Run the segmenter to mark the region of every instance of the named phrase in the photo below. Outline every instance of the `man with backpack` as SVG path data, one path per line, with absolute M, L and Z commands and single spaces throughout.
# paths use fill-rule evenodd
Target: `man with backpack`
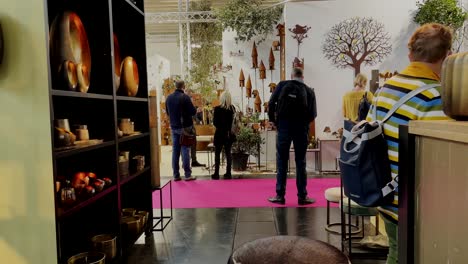
M 452 29 L 439 24 L 432 23 L 423 25 L 414 32 L 408 44 L 410 64 L 399 74 L 386 81 L 383 87 L 377 91 L 371 108 L 365 121 L 352 128 L 345 128 L 341 151 L 340 164 L 345 192 L 352 199 L 359 204 L 365 206 L 377 206 L 383 218 L 389 241 L 389 251 L 387 264 L 398 264 L 398 185 L 399 163 L 399 125 L 406 125 L 412 120 L 443 120 L 447 118 L 442 109 L 440 78 L 444 59 L 451 53 L 452 39 Z M 408 194 L 410 198 L 412 194 Z
M 303 83 L 303 70 L 299 68 L 294 68 L 292 74 L 292 80 L 283 81 L 279 83 L 271 97 L 269 103 L 269 109 L 268 113 L 270 122 L 277 127 L 277 173 L 276 196 L 268 199 L 271 203 L 285 204 L 285 196 L 289 155 L 292 141 L 294 145 L 296 167 L 296 176 L 298 195 L 298 205 L 304 205 L 311 204 L 316 201 L 307 197 L 307 190 L 306 155 L 309 138 L 309 125 L 317 116 L 315 95 L 313 90 Z

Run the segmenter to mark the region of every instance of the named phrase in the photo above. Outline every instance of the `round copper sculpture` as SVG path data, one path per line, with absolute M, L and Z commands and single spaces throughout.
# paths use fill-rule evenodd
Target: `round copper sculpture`
M 78 79 L 76 65 L 72 62 L 68 60 L 66 60 L 61 64 L 59 68 L 60 78 L 63 83 L 61 84 L 64 85 L 69 90 L 75 91 L 77 87 L 78 83 Z
M 138 91 L 139 81 L 139 77 L 137 65 L 135 60 L 131 57 L 126 57 L 123 61 L 121 67 L 121 75 L 120 84 L 122 89 L 122 93 L 127 96 L 132 96 L 132 97 L 136 96 L 136 95 Z
M 122 62 L 120 52 L 120 48 L 116 34 L 113 34 L 114 50 L 114 66 L 115 70 L 114 75 L 114 81 L 116 90 L 118 90 L 120 86 L 121 70 L 121 64 Z
M 82 73 L 77 72 L 77 76 L 81 75 L 82 78 L 78 77 L 78 81 L 80 87 L 89 87 L 91 67 L 91 54 L 87 36 L 83 23 L 77 14 L 73 12 L 65 12 L 57 16 L 53 21 L 50 33 L 50 47 L 51 61 L 53 69 L 58 72 L 60 71 L 60 67 L 65 61 L 69 61 L 75 64 L 78 71 L 78 65 L 81 64 Z M 80 78 L 81 80 L 84 83 L 80 83 Z M 74 85 L 68 85 L 69 87 Z

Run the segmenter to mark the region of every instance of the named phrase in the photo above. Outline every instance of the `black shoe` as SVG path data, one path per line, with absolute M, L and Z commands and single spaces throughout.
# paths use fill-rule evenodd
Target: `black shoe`
M 174 178 L 174 180 L 175 182 L 180 181 L 181 181 L 181 177 L 178 177 Z
M 307 197 L 305 198 L 299 198 L 298 200 L 298 204 L 301 205 L 307 205 L 315 203 L 315 200 L 311 198 Z
M 196 162 L 192 162 L 191 166 L 194 167 L 206 167 L 206 165 L 204 164 L 202 164 L 197 161 Z
M 232 179 L 232 175 L 230 173 L 228 174 L 224 174 L 224 179 Z
M 272 197 L 267 200 L 272 203 L 280 204 L 284 205 L 285 203 L 285 198 L 280 196 L 275 196 L 277 197 Z
M 219 180 L 220 176 L 219 178 L 219 174 L 214 173 L 216 174 L 211 175 L 211 179 L 215 180 Z
M 193 181 L 197 179 L 197 177 L 193 176 L 188 177 L 184 178 L 184 181 Z

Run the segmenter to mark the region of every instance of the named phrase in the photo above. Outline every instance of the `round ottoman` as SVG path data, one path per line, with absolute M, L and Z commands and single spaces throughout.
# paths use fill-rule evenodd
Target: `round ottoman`
M 234 251 L 227 264 L 350 264 L 348 258 L 340 251 L 336 248 L 326 243 L 302 237 L 292 236 L 275 236 L 256 240 L 245 244 Z

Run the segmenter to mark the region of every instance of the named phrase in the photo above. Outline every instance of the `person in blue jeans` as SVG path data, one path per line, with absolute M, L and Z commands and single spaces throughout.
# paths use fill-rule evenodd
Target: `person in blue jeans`
M 315 203 L 313 199 L 307 197 L 307 190 L 306 155 L 309 139 L 308 135 L 309 131 L 309 124 L 317 117 L 316 108 L 316 101 L 314 91 L 303 83 L 303 70 L 299 68 L 294 68 L 292 74 L 292 80 L 284 81 L 280 82 L 276 88 L 269 102 L 269 119 L 277 129 L 277 178 L 276 191 L 277 195 L 268 199 L 271 203 L 285 204 L 285 197 L 289 156 L 291 142 L 293 142 L 295 155 L 296 169 L 296 179 L 298 202 L 299 205 L 305 205 Z
M 181 180 L 179 164 L 180 157 L 182 154 L 182 161 L 185 174 L 185 180 L 189 181 L 197 179 L 191 175 L 192 172 L 190 164 L 191 159 L 190 156 L 190 146 L 182 146 L 180 143 L 180 138 L 183 132 L 184 128 L 193 128 L 193 117 L 196 113 L 196 110 L 189 96 L 185 94 L 185 81 L 178 81 L 175 83 L 176 89 L 166 100 L 166 111 L 169 115 L 172 134 L 173 144 L 172 164 L 174 181 L 178 181 Z

